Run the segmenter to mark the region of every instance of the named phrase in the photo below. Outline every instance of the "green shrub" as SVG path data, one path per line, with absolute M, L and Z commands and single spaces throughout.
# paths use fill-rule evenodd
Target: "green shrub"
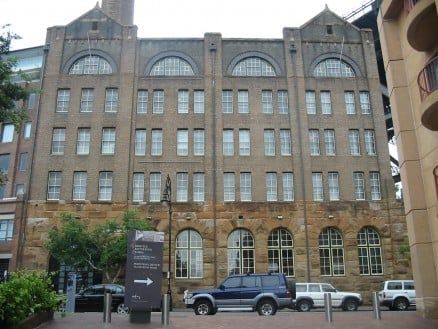
M 47 311 L 55 311 L 61 300 L 52 287 L 50 276 L 44 272 L 34 272 L 25 271 L 12 273 L 8 281 L 0 284 L 0 327 L 5 326 L 13 326 L 31 315 Z

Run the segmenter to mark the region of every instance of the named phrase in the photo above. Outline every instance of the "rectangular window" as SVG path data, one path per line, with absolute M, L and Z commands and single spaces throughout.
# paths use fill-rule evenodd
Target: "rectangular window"
M 13 214 L 9 215 L 2 215 L 0 219 L 0 241 L 8 241 L 12 240 L 14 227 L 14 221 Z M 7 217 L 9 216 L 12 218 L 4 218 Z
M 249 98 L 248 91 L 246 90 L 239 90 L 238 93 L 238 113 L 249 113 Z
M 266 201 L 277 201 L 277 174 L 275 173 L 266 173 Z
M 374 200 L 381 200 L 380 178 L 380 176 L 379 172 L 370 172 L 370 183 L 371 199 Z
M 164 111 L 164 91 L 162 90 L 154 90 L 153 93 L 153 113 L 156 114 L 162 114 Z
M 28 97 L 27 104 L 27 109 L 30 110 L 34 109 L 36 97 L 36 93 L 30 93 Z
M 292 148 L 291 135 L 291 131 L 288 129 L 280 129 L 280 137 L 281 155 L 283 156 L 287 156 L 292 154 Z
M 31 122 L 27 122 L 24 124 L 23 133 L 23 138 L 25 139 L 29 139 L 31 136 L 32 123 Z
M 57 95 L 57 99 L 56 112 L 61 113 L 66 113 L 69 111 L 70 101 L 70 89 L 58 89 Z
M 99 183 L 98 200 L 101 201 L 111 201 L 112 197 L 113 174 L 112 172 L 111 172 L 100 172 L 99 175 Z
M 310 129 L 309 132 L 309 139 L 310 155 L 311 155 L 315 156 L 320 155 L 319 138 L 319 130 L 315 129 Z
M 329 172 L 328 175 L 329 195 L 329 197 L 331 201 L 335 201 L 340 200 L 339 183 L 339 174 L 336 172 Z
M 235 200 L 235 177 L 234 173 L 224 173 L 224 202 L 236 201 Z
M 116 131 L 115 128 L 103 128 L 102 131 L 102 138 L 101 153 L 104 155 L 113 155 L 115 152 L 116 135 Z
M 25 194 L 25 185 L 21 183 L 20 184 L 16 184 L 15 191 L 15 195 L 16 197 L 21 196 Z
M 186 129 L 178 129 L 177 132 L 177 155 L 180 156 L 187 156 L 188 154 L 188 130 Z
M 142 156 L 146 155 L 146 129 L 136 129 L 135 132 L 135 155 L 138 156 Z
M 58 171 L 52 171 L 48 173 L 48 181 L 47 196 L 47 200 L 59 200 L 60 198 L 61 187 L 62 181 L 62 172 Z
M 360 155 L 360 149 L 359 130 L 349 130 L 349 135 L 350 153 L 352 155 Z
M 223 90 L 222 93 L 222 109 L 223 113 L 233 113 L 233 92 L 229 90 Z
M 330 91 L 322 91 L 320 92 L 321 108 L 322 114 L 330 114 L 332 113 L 331 96 Z
M 194 173 L 193 176 L 193 201 L 196 202 L 201 202 L 205 201 L 205 177 L 204 173 Z
M 346 111 L 347 114 L 356 114 L 354 92 L 350 91 L 346 91 L 344 94 L 345 103 Z
M 262 112 L 266 114 L 272 114 L 273 112 L 273 94 L 271 90 L 263 90 L 262 93 Z
M 361 91 L 360 94 L 360 102 L 361 110 L 362 114 L 371 114 L 371 107 L 370 103 L 369 92 L 367 91 Z
M 73 187 L 72 196 L 73 200 L 85 200 L 86 198 L 87 182 L 87 172 L 74 172 L 73 177 Z
M 7 175 L 9 170 L 10 159 L 10 155 L 9 153 L 7 154 L 0 154 L 0 170 L 3 174 Z
M 77 139 L 76 151 L 78 155 L 85 155 L 89 154 L 90 146 L 90 140 L 91 136 L 90 132 L 90 128 L 78 128 Z
M 196 114 L 200 114 L 204 113 L 204 91 L 202 90 L 198 90 L 194 91 L 194 113 Z
M 323 201 L 323 188 L 322 173 L 312 173 L 312 180 L 313 196 L 313 200 L 316 201 Z
M 239 155 L 244 156 L 249 156 L 250 154 L 250 130 L 246 129 L 240 129 L 239 132 Z
M 161 198 L 161 173 L 151 173 L 150 176 L 150 194 L 149 192 L 150 198 L 150 202 L 160 202 Z
M 140 202 L 144 201 L 144 173 L 134 173 L 133 178 L 133 188 L 132 201 L 135 202 Z
M 306 104 L 307 114 L 311 114 L 312 115 L 316 114 L 316 100 L 315 91 L 306 91 L 305 97 L 306 99 Z
M 223 131 L 223 155 L 226 156 L 233 156 L 234 154 L 234 137 L 233 130 L 231 129 L 226 129 L 224 130 Z
M 286 91 L 278 91 L 277 97 L 277 101 L 279 114 L 287 114 L 289 113 L 288 102 L 288 92 Z
M 275 131 L 272 129 L 265 129 L 264 132 L 264 150 L 265 156 L 275 156 Z
M 324 131 L 324 135 L 325 145 L 326 155 L 330 156 L 334 156 L 336 153 L 335 133 L 336 132 L 332 129 L 325 129 Z
M 28 157 L 28 153 L 26 152 L 22 153 L 20 153 L 19 157 L 19 161 L 18 170 L 21 171 L 26 171 L 27 167 Z
M 188 200 L 188 173 L 177 173 L 177 188 L 176 201 L 179 202 L 187 202 Z
M 15 127 L 14 124 L 3 124 L 2 129 L 2 137 L 1 142 L 4 143 L 9 143 L 13 141 Z
M 146 90 L 138 90 L 137 95 L 137 113 L 141 113 L 143 114 L 147 113 L 148 101 L 148 91 Z
M 374 130 L 365 130 L 364 134 L 365 144 L 366 151 L 368 155 L 376 155 L 375 138 Z
M 204 130 L 205 129 L 195 129 L 193 132 L 193 151 L 195 156 L 203 156 L 205 151 Z
M 251 173 L 240 173 L 240 201 L 251 201 L 252 199 L 252 184 Z
M 178 113 L 184 113 L 182 114 L 188 113 L 189 109 L 189 91 L 187 90 L 179 90 L 178 93 Z
M 118 110 L 118 103 L 119 99 L 118 90 L 117 88 L 107 88 L 105 94 L 105 102 L 104 111 L 108 113 L 116 113 Z
M 151 155 L 154 156 L 161 156 L 162 154 L 162 144 L 163 134 L 161 129 L 153 129 L 152 132 L 151 152 Z
M 293 173 L 289 172 L 284 172 L 283 175 L 282 179 L 283 187 L 283 201 L 293 201 L 294 199 L 294 180 Z
M 54 128 L 52 134 L 52 139 L 51 154 L 56 155 L 62 155 L 64 154 L 65 142 L 65 128 Z
M 365 191 L 364 176 L 363 172 L 354 172 L 353 174 L 353 178 L 355 195 L 355 199 L 358 200 L 365 200 Z
M 91 112 L 93 111 L 94 97 L 94 89 L 89 88 L 85 88 L 81 90 L 81 101 L 80 112 Z

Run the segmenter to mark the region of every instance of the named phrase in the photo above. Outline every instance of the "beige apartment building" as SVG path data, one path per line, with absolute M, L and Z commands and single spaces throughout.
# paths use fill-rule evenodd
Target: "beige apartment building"
M 242 39 L 224 38 L 218 33 L 206 33 L 203 38 L 157 39 L 137 37 L 137 28 L 132 23 L 134 1 L 104 1 L 101 8 L 97 6 L 67 25 L 48 28 L 42 64 L 41 94 L 37 96 L 38 112 L 35 121 L 33 155 L 28 172 L 29 178 L 26 192 L 22 252 L 17 254 L 19 266 L 27 268 L 57 269 L 44 247 L 48 230 L 58 224 L 60 212 L 72 212 L 80 220 L 95 224 L 110 218 L 119 218 L 126 209 L 137 209 L 140 215 L 151 220 L 166 235 L 163 270 L 171 272 L 171 287 L 175 301 L 180 301 L 184 290 L 216 285 L 231 273 L 281 271 L 298 281 L 331 282 L 339 288 L 360 291 L 368 298 L 386 278 L 411 278 L 409 261 L 399 250 L 408 243 L 403 205 L 395 196 L 391 173 L 378 75 L 371 31 L 358 29 L 326 8 L 300 28 L 284 28 L 282 37 L 277 39 Z M 168 204 L 160 203 L 168 174 L 172 185 L 170 222 Z M 60 266 L 59 289 L 63 287 L 66 268 Z M 82 282 L 93 282 L 93 273 L 87 273 Z
M 398 1 L 384 0 L 381 5 L 381 9 L 378 24 L 390 96 L 395 133 L 398 149 L 405 204 L 405 211 L 408 230 L 413 272 L 416 286 L 417 300 L 417 312 L 423 316 L 438 318 L 438 219 L 437 215 L 438 193 L 438 61 L 437 53 L 438 47 L 438 0 L 419 0 Z

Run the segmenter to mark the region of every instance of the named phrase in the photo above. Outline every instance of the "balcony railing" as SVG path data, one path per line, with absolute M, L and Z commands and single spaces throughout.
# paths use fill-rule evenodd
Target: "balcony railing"
M 416 4 L 416 3 L 420 1 L 421 0 L 404 0 L 404 8 L 407 13 L 409 13 L 413 8 Z
M 419 74 L 418 79 L 418 83 L 420 91 L 421 98 L 422 100 L 438 88 L 438 56 L 436 56 L 430 60 Z

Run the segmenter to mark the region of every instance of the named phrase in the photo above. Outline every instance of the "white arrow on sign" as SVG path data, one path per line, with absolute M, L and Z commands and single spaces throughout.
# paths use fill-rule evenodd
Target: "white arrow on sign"
M 154 282 L 149 278 L 145 279 L 147 280 L 134 280 L 134 283 L 142 283 L 147 285 L 148 286 Z

